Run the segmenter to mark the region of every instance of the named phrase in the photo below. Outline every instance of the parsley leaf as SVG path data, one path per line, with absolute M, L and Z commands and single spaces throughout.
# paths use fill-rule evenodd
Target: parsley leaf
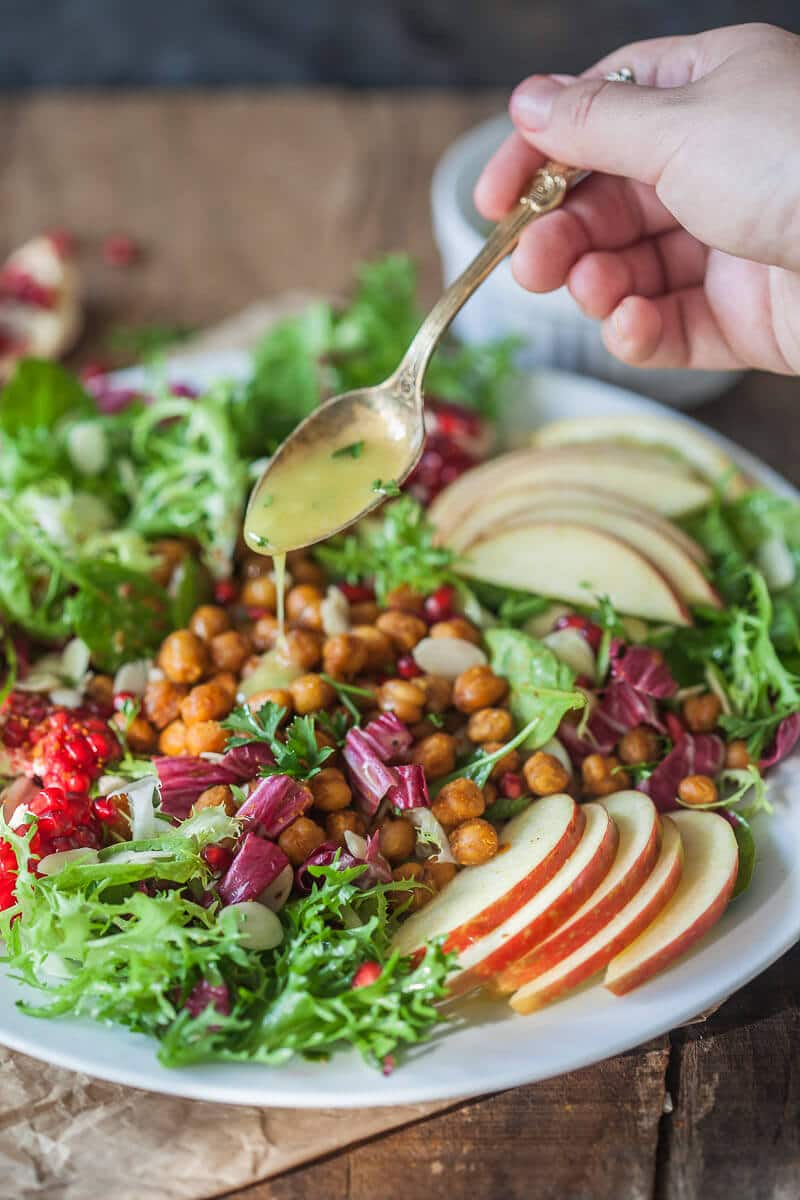
M 295 717 L 287 727 L 282 741 L 278 735 L 278 728 L 286 713 L 286 709 L 268 700 L 255 714 L 245 706 L 237 706 L 223 723 L 223 727 L 234 732 L 236 736 L 229 740 L 228 745 L 231 749 L 255 741 L 264 742 L 269 746 L 275 760 L 274 764 L 261 767 L 261 774 L 265 776 L 282 774 L 301 780 L 307 780 L 319 773 L 324 762 L 335 752 L 328 746 L 318 747 L 315 735 L 315 716 Z
M 233 748 L 257 741 L 263 742 L 270 746 L 275 741 L 278 728 L 287 710 L 272 701 L 268 701 L 255 712 L 245 705 L 236 706 L 222 723 L 222 727 L 236 734 L 227 743 L 228 748 Z
M 364 440 L 360 440 L 341 447 L 336 450 L 332 453 L 331 457 L 335 459 L 348 457 L 354 459 L 360 458 L 364 448 L 365 444 Z

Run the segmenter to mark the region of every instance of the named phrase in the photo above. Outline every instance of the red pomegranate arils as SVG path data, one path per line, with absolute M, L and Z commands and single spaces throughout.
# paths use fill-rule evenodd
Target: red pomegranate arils
M 111 266 L 125 268 L 134 264 L 140 257 L 141 253 L 139 245 L 129 235 L 115 234 L 107 238 L 103 244 L 102 250 L 104 261 Z

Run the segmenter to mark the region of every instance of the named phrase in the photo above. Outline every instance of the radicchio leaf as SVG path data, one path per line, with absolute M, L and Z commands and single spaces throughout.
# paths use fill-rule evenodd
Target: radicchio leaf
M 313 805 L 313 796 L 309 788 L 286 775 L 274 775 L 261 780 L 238 810 L 238 816 L 244 823 L 245 828 L 266 837 L 275 838 L 289 825 Z
M 376 812 L 381 800 L 391 787 L 397 783 L 396 771 L 386 765 L 362 730 L 354 728 L 347 733 L 343 753 L 359 806 L 363 812 L 371 816 Z
M 419 765 L 401 765 L 394 768 L 396 774 L 399 778 L 399 782 L 390 788 L 387 794 L 388 803 L 394 808 L 402 811 L 420 808 L 430 808 L 430 800 L 427 783 L 423 767 Z
M 689 775 L 700 774 L 715 777 L 723 767 L 725 755 L 725 746 L 721 738 L 713 734 L 692 734 L 686 733 L 659 764 L 648 779 L 639 783 L 639 789 L 649 795 L 660 812 L 670 812 L 680 807 L 676 797 L 680 781 Z
M 161 809 L 169 815 L 183 820 L 189 815 L 192 805 L 204 790 L 214 786 L 241 783 L 254 778 L 261 766 L 274 761 L 268 747 L 262 743 L 249 743 L 229 751 L 217 761 L 197 756 L 186 755 L 156 757 L 154 763 L 161 787 Z
M 257 899 L 260 895 L 286 867 L 288 859 L 279 847 L 249 831 L 245 836 L 230 866 L 218 886 L 218 891 L 224 905 Z
M 248 781 L 257 777 L 260 767 L 274 763 L 274 757 L 268 745 L 264 742 L 252 741 L 229 750 L 223 755 L 222 764 L 235 777 L 235 781 L 240 782 Z
M 219 985 L 213 985 L 203 978 L 193 988 L 186 1001 L 184 1006 L 193 1018 L 200 1016 L 210 1005 L 219 1013 L 226 1016 L 230 1014 L 230 999 L 227 986 L 223 983 Z
M 665 662 L 662 654 L 656 649 L 646 646 L 631 646 L 621 656 L 613 658 L 611 664 L 612 676 L 616 679 L 622 680 L 638 691 L 656 699 L 666 699 L 674 696 L 678 690 L 678 685 Z
M 774 739 L 766 754 L 759 762 L 759 769 L 763 771 L 775 765 L 788 756 L 800 741 L 800 713 L 794 713 L 784 718 L 778 726 Z
M 385 763 L 405 753 L 410 748 L 413 741 L 413 736 L 407 726 L 397 718 L 394 713 L 385 713 L 369 723 L 363 730 L 363 735 L 378 755 Z
M 357 887 L 368 888 L 379 882 L 388 882 L 392 879 L 391 867 L 379 851 L 379 834 L 376 832 L 366 840 L 366 847 L 363 857 L 356 856 L 348 849 L 332 841 L 322 843 L 297 870 L 295 876 L 295 884 L 298 891 L 308 895 L 316 881 L 307 868 L 314 866 L 336 866 L 340 871 L 366 864 L 366 869 L 352 881 Z

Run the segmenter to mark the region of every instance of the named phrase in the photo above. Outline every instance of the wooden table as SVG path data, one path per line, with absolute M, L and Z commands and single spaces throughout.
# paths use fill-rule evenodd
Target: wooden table
M 298 286 L 333 292 L 346 288 L 354 261 L 398 248 L 409 249 L 419 261 L 424 295 L 432 298 L 440 278 L 429 221 L 428 191 L 433 163 L 455 134 L 503 106 L 500 95 L 216 92 L 172 94 L 92 94 L 0 99 L 0 231 L 4 248 L 53 225 L 74 229 L 83 240 L 92 314 L 80 359 L 100 354 L 109 328 L 122 322 L 207 325 L 265 295 Z M 437 1195 L 535 1200 L 788 1200 L 800 1194 L 800 948 L 795 949 L 708 1019 L 616 1059 L 565 1077 L 467 1104 L 235 1195 L 245 1200 L 424 1200 Z M 704 406 L 698 413 L 798 482 L 798 381 L 751 374 L 726 397 Z M 147 248 L 142 264 L 124 272 L 103 266 L 98 249 L 103 236 L 118 229 L 130 233 Z

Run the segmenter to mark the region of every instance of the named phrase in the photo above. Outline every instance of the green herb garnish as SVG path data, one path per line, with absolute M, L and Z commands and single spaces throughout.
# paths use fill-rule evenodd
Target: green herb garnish
M 265 776 L 280 774 L 304 781 L 318 774 L 323 764 L 334 752 L 331 747 L 317 745 L 315 734 L 315 718 L 311 715 L 294 718 L 287 727 L 281 740 L 278 736 L 278 729 L 286 713 L 286 709 L 269 700 L 254 713 L 245 705 L 235 707 L 222 725 L 236 735 L 227 742 L 230 749 L 256 741 L 267 743 L 276 762 L 261 768 L 261 774 Z
M 364 440 L 360 440 L 341 447 L 336 450 L 332 453 L 331 457 L 335 459 L 348 457 L 354 459 L 360 458 L 365 446 Z

